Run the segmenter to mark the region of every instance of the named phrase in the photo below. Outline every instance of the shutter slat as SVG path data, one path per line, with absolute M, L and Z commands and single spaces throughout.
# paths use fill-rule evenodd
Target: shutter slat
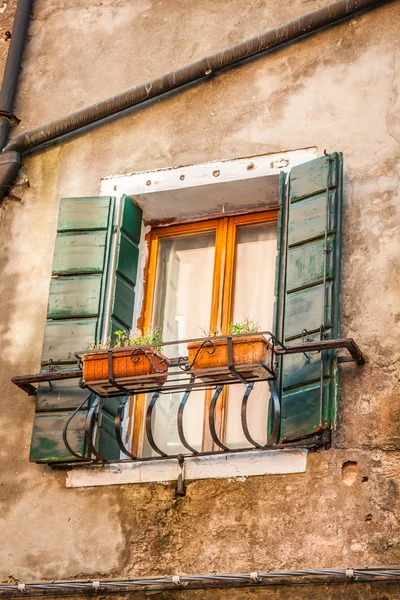
M 290 221 L 288 229 L 288 244 L 291 246 L 309 240 L 324 236 L 325 231 L 326 209 L 326 192 L 291 204 L 291 212 Z M 332 191 L 329 196 L 330 204 L 329 210 L 328 233 L 332 233 L 335 229 L 336 225 L 335 215 L 336 197 L 336 192 Z M 304 214 L 307 214 L 307 219 L 304 218 Z
M 42 363 L 46 364 L 51 358 L 54 363 L 76 363 L 77 359 L 75 358 L 74 353 L 80 350 L 85 350 L 89 347 L 90 343 L 95 341 L 98 327 L 98 318 L 83 320 L 57 320 L 46 322 L 43 348 L 42 353 Z
M 327 186 L 327 156 L 321 157 L 294 167 L 291 172 L 290 177 L 290 197 L 292 202 L 306 197 L 311 196 L 326 190 Z M 329 187 L 337 187 L 337 179 L 338 165 L 336 161 L 330 168 Z
M 89 394 L 89 391 L 80 387 L 78 379 L 74 380 L 57 380 L 50 383 L 40 383 L 36 399 L 36 411 L 41 412 L 48 412 L 52 410 L 71 409 L 78 407 Z M 65 365 L 65 368 L 71 368 L 71 365 Z
M 110 201 L 110 197 L 105 197 L 67 198 L 62 199 L 60 203 L 58 222 L 58 232 L 67 231 L 83 230 L 87 231 L 92 230 L 107 230 L 109 226 L 110 216 L 112 205 Z
M 51 280 L 48 307 L 48 319 L 59 319 L 79 317 L 93 317 L 99 314 L 102 278 L 98 276 L 84 276 L 80 277 L 64 277 Z
M 285 316 L 285 340 L 292 340 L 296 337 L 301 337 L 303 329 L 310 333 L 319 330 L 322 320 L 322 314 L 324 302 L 324 286 L 321 284 L 314 287 L 309 288 L 289 294 L 286 299 Z M 332 306 L 331 299 L 332 283 L 327 283 L 327 308 L 326 313 L 327 317 L 325 322 L 327 326 L 331 326 L 332 322 Z
M 112 317 L 129 329 L 133 328 L 132 327 L 133 309 L 135 297 L 134 287 L 119 276 L 117 274 L 116 279 L 114 305 Z M 111 333 L 114 333 L 114 329 Z
M 102 273 L 104 268 L 105 251 L 107 242 L 107 233 L 101 232 L 85 232 L 87 233 L 75 234 L 68 233 L 58 235 L 56 242 L 53 266 L 53 275 L 63 275 L 93 273 Z
M 63 412 L 54 411 L 47 413 L 36 413 L 30 452 L 30 460 L 37 462 L 63 462 L 69 460 L 77 460 L 68 451 L 64 444 L 62 434 L 65 425 L 68 419 L 71 415 L 71 411 Z M 67 439 L 73 451 L 84 455 L 85 447 L 85 428 L 86 410 L 78 412 L 73 418 L 68 428 Z
M 325 239 L 320 239 L 288 250 L 287 276 L 287 291 L 290 292 L 300 288 L 307 287 L 323 282 L 325 256 L 324 255 L 324 249 Z M 327 279 L 332 279 L 333 275 L 334 247 L 334 241 L 332 235 L 328 241 L 329 252 L 327 256 Z
M 139 253 L 138 248 L 134 241 L 123 232 L 121 232 L 119 244 L 119 250 L 117 268 L 117 272 L 133 285 L 136 283 L 136 279 Z

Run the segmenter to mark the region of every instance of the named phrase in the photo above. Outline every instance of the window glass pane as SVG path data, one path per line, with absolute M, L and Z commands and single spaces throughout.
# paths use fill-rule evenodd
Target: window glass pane
M 164 342 L 201 336 L 200 327 L 209 328 L 212 296 L 213 272 L 215 249 L 215 231 L 206 234 L 160 239 L 156 279 L 155 304 L 153 322 L 154 326 L 161 328 Z M 179 347 L 166 345 L 164 350 L 170 356 L 186 353 L 186 346 Z
M 232 322 L 239 322 L 246 318 L 256 321 L 262 330 L 272 330 L 273 316 L 277 230 L 275 224 L 265 224 L 261 225 L 238 227 L 237 235 L 233 292 L 233 301 Z M 267 383 L 256 383 L 250 395 L 248 403 L 248 427 L 253 438 L 260 443 L 265 443 L 267 436 L 267 424 L 269 392 Z M 242 432 L 240 412 L 242 398 L 245 390 L 244 386 L 239 384 L 230 387 L 227 394 L 225 424 L 225 441 L 229 447 L 245 447 L 249 445 Z
M 215 231 L 206 234 L 160 238 L 156 279 L 155 302 L 153 325 L 161 328 L 164 341 L 201 337 L 200 327 L 208 329 L 210 325 L 215 248 Z M 169 455 L 187 451 L 180 443 L 177 431 L 177 413 L 183 392 L 162 394 L 157 401 L 153 420 L 153 434 L 157 445 Z M 186 439 L 195 449 L 201 450 L 203 431 L 204 405 L 204 392 L 193 391 L 185 407 L 183 423 Z M 164 347 L 164 353 L 170 357 L 187 354 L 186 344 Z M 145 455 L 151 455 L 151 448 L 145 447 Z
M 233 300 L 232 323 L 248 318 L 255 320 L 260 326 L 262 330 L 272 330 L 273 314 L 277 233 L 276 225 L 265 224 L 261 225 L 238 227 L 237 235 Z

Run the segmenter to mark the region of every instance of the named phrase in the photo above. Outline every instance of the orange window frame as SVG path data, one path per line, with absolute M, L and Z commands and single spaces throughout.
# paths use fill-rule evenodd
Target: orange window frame
M 178 224 L 152 228 L 145 238 L 149 251 L 145 272 L 144 300 L 141 314 L 138 324 L 139 329 L 145 331 L 153 326 L 153 315 L 156 284 L 159 241 L 163 238 L 190 235 L 195 235 L 215 231 L 215 246 L 214 269 L 211 311 L 210 316 L 210 330 L 226 329 L 231 321 L 233 302 L 233 292 L 235 268 L 237 228 L 243 226 L 249 226 L 270 223 L 276 223 L 278 218 L 278 209 L 231 216 L 211 218 L 205 221 Z M 145 396 L 138 396 L 130 408 L 130 421 L 133 425 L 128 433 L 132 440 L 132 453 L 137 456 L 143 445 L 143 428 L 145 404 Z M 225 405 L 225 397 L 219 404 L 220 409 L 217 418 L 217 427 L 221 434 L 224 427 Z M 203 449 L 207 451 L 212 449 L 212 439 L 205 426 L 203 437 Z M 210 399 L 206 393 L 206 410 Z

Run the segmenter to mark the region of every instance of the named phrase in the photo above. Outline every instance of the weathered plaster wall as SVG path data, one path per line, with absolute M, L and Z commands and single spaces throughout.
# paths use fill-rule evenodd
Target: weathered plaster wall
M 399 281 L 400 75 L 400 5 L 399 0 L 169 98 L 24 159 L 20 180 L 14 191 L 23 201 L 5 203 L 1 209 L 1 272 L 0 283 L 2 360 L 0 378 L 2 393 L 0 456 L 1 532 L 0 569 L 2 581 L 101 576 L 120 576 L 186 572 L 234 571 L 399 563 L 400 353 L 400 285 Z M 251 478 L 245 481 L 201 481 L 189 483 L 186 498 L 174 499 L 174 487 L 155 484 L 89 489 L 65 489 L 65 473 L 27 463 L 34 403 L 10 384 L 11 376 L 39 369 L 59 197 L 98 194 L 100 177 L 118 173 L 312 146 L 345 152 L 345 172 L 342 333 L 354 337 L 369 357 L 365 368 L 343 367 L 340 388 L 340 421 L 333 449 L 310 456 L 306 474 Z M 210 0 L 199 2 L 160 0 L 81 2 L 36 0 L 16 111 L 22 121 L 18 132 L 39 125 L 327 3 L 315 0 L 274 2 Z

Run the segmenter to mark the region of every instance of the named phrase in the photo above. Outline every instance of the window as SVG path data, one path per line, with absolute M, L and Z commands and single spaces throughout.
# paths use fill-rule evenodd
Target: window
M 303 341 L 334 340 L 339 338 L 342 175 L 342 155 L 334 153 L 292 167 L 289 173 L 282 173 L 279 186 L 279 212 L 258 212 L 229 218 L 223 213 L 217 218 L 190 224 L 154 228 L 150 234 L 146 294 L 142 324 L 161 326 L 165 340 L 199 335 L 199 327 L 219 328 L 247 316 L 258 321 L 262 328 L 273 329 L 275 336 L 288 347 Z M 98 341 L 118 329 L 135 327 L 133 315 L 139 312 L 141 274 L 138 281 L 138 264 L 146 253 L 141 236 L 143 211 L 128 194 L 127 195 L 61 199 L 42 357 L 42 367 L 48 374 L 40 374 L 37 395 L 30 459 L 35 462 L 58 463 L 103 459 L 113 461 L 122 458 L 116 431 L 121 397 L 94 397 L 78 385 L 78 370 L 72 380 L 62 374 L 77 366 L 74 352 L 87 348 L 90 338 Z M 293 443 L 301 446 L 305 438 L 325 445 L 325 434 L 335 427 L 337 408 L 337 351 L 332 346 L 324 351 L 291 352 L 280 358 L 276 382 L 279 421 L 275 439 L 280 444 Z M 233 448 L 244 444 L 238 417 L 238 393 L 231 388 L 219 404 L 218 432 Z M 191 415 L 185 426 L 193 445 L 207 452 L 214 451 L 205 428 L 198 427 L 207 417 L 207 396 L 199 392 L 191 398 Z M 171 425 L 176 403 L 174 395 L 165 395 L 155 418 L 159 445 L 178 445 L 173 429 L 161 425 L 162 417 Z M 133 449 L 142 453 L 146 450 L 142 428 L 146 398 L 137 396 L 132 404 L 129 422 L 134 422 Z M 265 438 L 266 394 L 260 392 L 263 402 L 253 395 L 250 423 L 253 437 L 262 442 Z M 217 186 L 204 186 L 203 174 L 198 184 L 192 176 L 189 193 L 200 199 L 212 187 L 214 200 L 218 193 Z M 237 208 L 246 186 L 230 186 Z M 253 174 L 254 161 L 250 172 L 259 194 L 265 181 L 257 181 Z M 167 200 L 178 201 L 167 185 Z M 143 189 L 147 188 L 148 175 L 141 173 Z M 277 253 L 274 287 L 274 258 Z M 170 177 L 182 179 L 175 171 Z M 26 381 L 24 389 L 33 390 Z
M 220 218 L 193 224 L 177 225 L 152 229 L 149 239 L 149 252 L 143 328 L 160 327 L 164 341 L 169 341 L 200 337 L 204 331 L 226 330 L 229 323 L 251 318 L 264 330 L 272 330 L 276 252 L 276 227 L 278 212 L 274 211 Z M 176 417 L 181 393 L 171 393 L 162 396 L 157 402 L 154 418 L 153 431 L 159 447 L 169 454 L 183 452 L 176 429 Z M 212 439 L 207 427 L 203 427 L 210 398 L 209 392 L 193 391 L 185 413 L 185 434 L 190 444 L 199 451 L 213 449 Z M 240 404 L 243 392 L 235 386 L 225 392 L 219 403 L 218 424 L 219 432 L 232 448 L 238 446 L 245 448 L 248 444 L 240 428 Z M 260 382 L 252 393 L 249 408 L 249 425 L 255 438 L 265 444 L 267 433 L 268 385 Z M 146 399 L 140 398 L 136 403 L 132 421 L 136 425 L 133 435 L 134 453 L 149 455 L 151 451 L 141 431 Z M 165 352 L 170 357 L 186 355 L 186 345 L 165 346 Z

